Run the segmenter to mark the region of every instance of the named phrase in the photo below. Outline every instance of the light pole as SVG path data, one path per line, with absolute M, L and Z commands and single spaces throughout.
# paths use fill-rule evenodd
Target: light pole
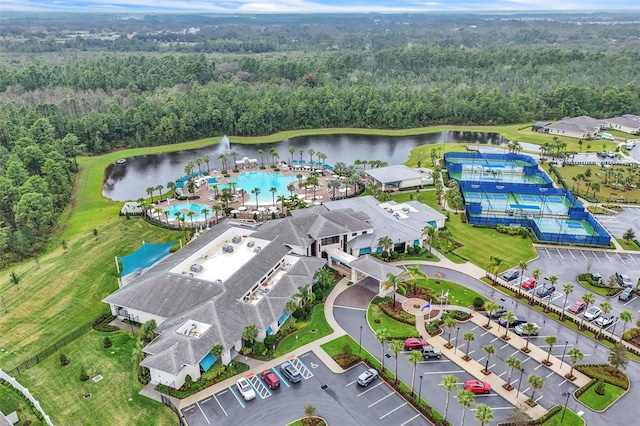
M 419 391 L 419 404 L 421 403 L 422 399 L 421 395 L 421 391 L 423 375 L 420 375 L 419 378 L 420 378 Z M 566 405 L 565 406 L 566 408 Z
M 359 354 L 361 354 L 362 346 L 362 342 L 361 344 L 362 338 L 362 333 L 363 327 L 364 326 L 360 325 L 359 342 Z
M 560 423 L 562 424 L 567 407 L 568 401 L 571 394 L 570 390 L 567 390 L 566 395 L 566 399 L 563 411 L 561 418 L 561 422 Z
M 521 373 L 518 385 L 516 399 L 518 398 L 520 390 L 520 385 L 521 387 L 524 371 L 525 371 L 524 368 L 521 368 Z
M 560 368 L 562 368 L 563 363 L 566 351 L 568 345 L 568 341 L 565 341 L 565 346 L 563 351 L 563 355 L 562 355 Z
M 457 350 L 458 337 L 459 335 L 460 327 L 457 327 L 456 338 L 455 342 L 454 355 L 456 354 Z

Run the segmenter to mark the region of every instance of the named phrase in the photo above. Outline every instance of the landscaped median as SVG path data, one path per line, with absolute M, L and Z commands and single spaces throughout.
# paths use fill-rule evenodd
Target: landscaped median
M 443 416 L 423 399 L 418 397 L 417 393 L 413 395 L 411 389 L 403 381 L 396 382 L 394 373 L 385 365 L 385 369 L 383 370 L 380 362 L 373 356 L 356 342 L 348 335 L 346 335 L 321 345 L 321 348 L 337 362 L 343 369 L 348 369 L 361 362 L 363 362 L 369 366 L 378 370 L 380 378 L 388 383 L 392 387 L 408 402 L 412 405 L 432 423 L 436 426 L 450 426 L 451 423 L 443 419 Z
M 598 412 L 604 411 L 614 403 L 629 390 L 630 382 L 628 378 L 622 371 L 617 370 L 611 366 L 606 364 L 596 365 L 591 364 L 589 365 L 580 365 L 575 368 L 591 378 L 591 381 L 577 390 L 574 395 L 578 400 L 591 409 Z

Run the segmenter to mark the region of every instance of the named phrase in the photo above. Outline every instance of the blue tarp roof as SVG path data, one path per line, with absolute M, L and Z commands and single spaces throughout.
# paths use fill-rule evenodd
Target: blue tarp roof
M 156 244 L 144 242 L 141 248 L 134 252 L 126 256 L 120 257 L 123 266 L 122 273 L 122 277 L 138 270 L 146 268 L 154 264 L 169 254 L 171 247 L 176 244 L 177 240 L 167 243 Z
M 213 365 L 216 361 L 217 359 L 213 354 L 209 353 L 200 361 L 200 365 L 205 372 L 209 370 Z

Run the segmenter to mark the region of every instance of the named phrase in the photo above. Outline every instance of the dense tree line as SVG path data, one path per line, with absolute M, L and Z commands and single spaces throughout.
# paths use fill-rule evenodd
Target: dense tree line
M 75 155 L 79 146 L 78 139 L 70 133 L 60 140 L 55 138 L 55 130 L 46 118 L 38 118 L 27 127 L 23 126 L 14 127 L 15 135 L 10 151 L 4 146 L 0 146 L 0 267 L 38 252 L 43 248 L 61 213 L 68 204 L 72 191 L 74 179 L 74 172 L 77 168 L 75 161 Z

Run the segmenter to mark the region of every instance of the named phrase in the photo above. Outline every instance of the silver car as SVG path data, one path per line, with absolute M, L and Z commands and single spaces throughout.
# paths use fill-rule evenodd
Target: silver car
M 378 375 L 378 373 L 376 369 L 370 368 L 364 372 L 359 375 L 357 379 L 357 383 L 361 386 L 367 387 L 369 383 L 370 383 L 376 379 L 377 379 Z
M 591 306 L 584 314 L 584 319 L 588 321 L 592 321 L 599 317 L 600 316 L 602 312 L 600 308 L 596 306 Z

